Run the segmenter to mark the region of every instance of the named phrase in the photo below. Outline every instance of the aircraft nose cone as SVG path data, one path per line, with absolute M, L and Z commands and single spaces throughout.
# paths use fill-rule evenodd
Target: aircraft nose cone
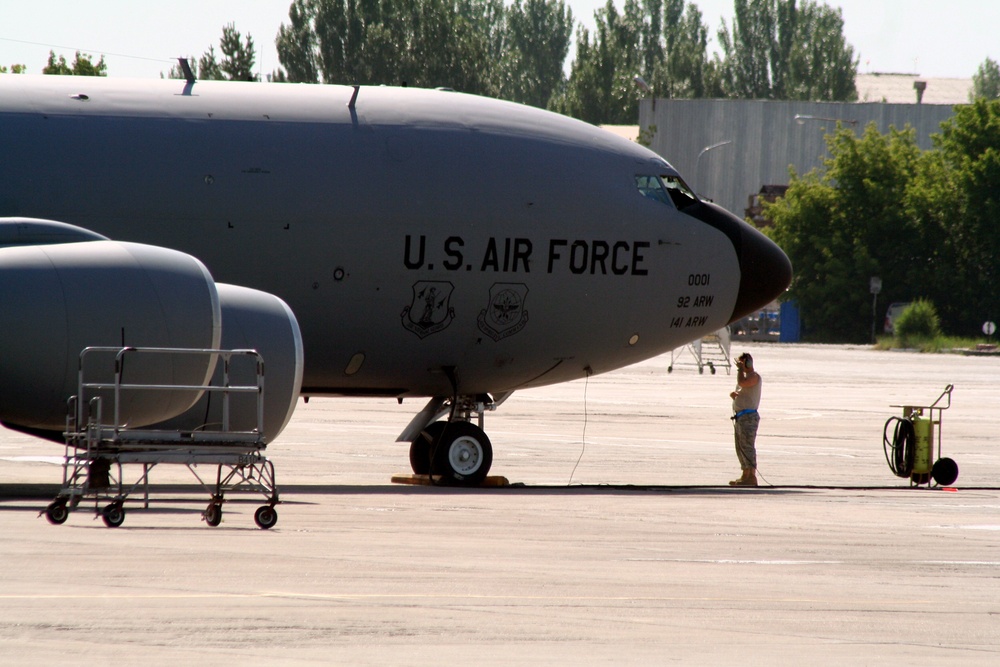
M 739 291 L 730 322 L 731 323 L 767 305 L 785 291 L 791 282 L 792 274 L 791 262 L 781 248 L 752 226 L 741 222 L 740 227 L 740 241 L 738 247 L 741 275 Z

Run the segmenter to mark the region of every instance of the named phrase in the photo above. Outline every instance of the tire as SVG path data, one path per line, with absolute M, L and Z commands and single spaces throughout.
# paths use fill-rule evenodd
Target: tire
M 429 423 L 411 444 L 409 454 L 411 468 L 414 474 L 427 475 L 431 473 L 431 455 L 434 441 L 438 438 L 443 431 L 447 423 L 442 421 Z
M 46 517 L 49 522 L 54 525 L 61 525 L 68 519 L 69 511 L 65 502 L 61 501 L 53 501 L 47 508 L 45 512 Z
M 123 523 L 125 516 L 125 511 L 123 505 L 120 503 L 111 503 L 102 510 L 102 518 L 106 526 L 110 528 L 114 528 L 119 527 Z
M 265 505 L 258 508 L 254 515 L 254 520 L 258 527 L 265 530 L 269 529 L 276 524 L 278 517 L 277 513 L 273 506 Z
M 469 487 L 479 486 L 485 479 L 491 466 L 493 455 L 490 440 L 480 428 L 468 422 L 460 421 L 447 424 L 432 454 L 432 473 L 440 476 L 441 484 Z
M 206 510 L 204 514 L 204 519 L 208 526 L 213 527 L 220 525 L 222 518 L 222 508 L 220 503 L 211 503 Z
M 953 460 L 949 458 L 940 458 L 933 465 L 931 474 L 933 478 L 939 485 L 944 486 L 950 485 L 956 481 L 958 477 L 959 471 L 957 463 Z

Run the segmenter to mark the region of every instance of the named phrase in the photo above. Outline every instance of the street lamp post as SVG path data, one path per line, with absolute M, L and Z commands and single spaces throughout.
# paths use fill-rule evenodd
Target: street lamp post
M 725 140 L 720 142 L 704 147 L 699 153 L 696 159 L 695 176 L 698 185 L 698 189 L 701 189 L 702 182 L 699 169 L 701 157 L 707 152 L 712 150 L 732 143 L 732 140 Z
M 633 77 L 633 81 L 643 94 L 643 97 L 648 97 L 651 99 L 652 109 L 655 115 L 655 97 L 654 92 L 652 89 L 642 76 L 637 74 Z
M 858 120 L 850 120 L 833 118 L 802 114 L 796 114 L 794 117 L 795 122 L 800 125 L 804 125 L 806 121 L 820 121 L 839 122 L 849 124 L 856 127 Z
M 877 301 L 877 299 L 882 287 L 882 281 L 880 277 L 876 276 L 872 276 L 870 279 L 870 292 L 873 296 L 872 318 L 871 335 L 871 341 L 873 345 L 876 341 Z

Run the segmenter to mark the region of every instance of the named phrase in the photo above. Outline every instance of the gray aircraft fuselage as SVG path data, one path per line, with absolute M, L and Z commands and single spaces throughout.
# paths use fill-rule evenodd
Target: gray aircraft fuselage
M 695 202 L 685 209 L 641 194 L 636 177 L 677 175 L 667 162 L 644 148 L 590 125 L 526 106 L 450 92 L 412 89 L 220 82 L 136 81 L 97 78 L 0 75 L 0 215 L 54 219 L 92 230 L 113 239 L 169 247 L 200 258 L 216 280 L 271 292 L 287 302 L 300 322 L 305 353 L 304 394 L 432 396 L 502 392 L 565 381 L 618 368 L 665 352 L 709 333 L 771 301 L 787 286 L 791 270 L 783 253 L 749 226 L 710 204 Z

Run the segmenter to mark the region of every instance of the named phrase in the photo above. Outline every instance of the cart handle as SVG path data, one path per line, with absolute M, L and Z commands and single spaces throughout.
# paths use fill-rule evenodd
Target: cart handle
M 937 408 L 942 410 L 950 408 L 951 398 L 951 393 L 953 389 L 953 384 L 948 384 L 942 393 L 929 408 Z M 938 408 L 938 403 L 947 395 L 947 405 Z

